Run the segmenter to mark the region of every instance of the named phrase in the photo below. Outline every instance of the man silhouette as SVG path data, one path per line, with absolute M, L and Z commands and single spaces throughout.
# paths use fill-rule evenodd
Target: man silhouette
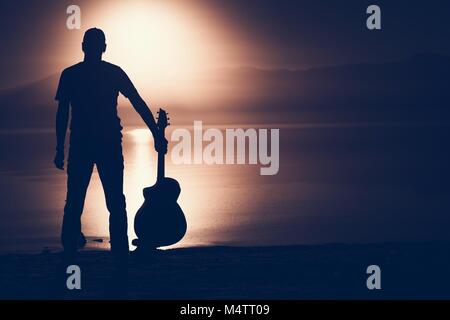
M 61 75 L 55 99 L 59 102 L 56 120 L 57 147 L 54 163 L 58 169 L 64 170 L 64 146 L 69 116 L 69 109 L 71 110 L 70 143 L 67 171 L 68 176 L 66 204 L 65 204 L 61 238 L 66 257 L 74 257 L 81 232 L 81 218 L 87 189 L 95 163 L 103 186 L 108 210 L 110 214 L 109 225 L 112 253 L 117 257 L 126 257 L 128 253 L 127 219 L 125 198 L 123 192 L 123 165 L 121 124 L 117 112 L 117 100 L 119 92 L 128 98 L 153 134 L 156 151 L 167 153 L 167 141 L 160 133 L 151 112 L 124 71 L 119 67 L 102 60 L 102 55 L 106 49 L 105 35 L 101 29 L 93 28 L 85 32 L 82 45 L 85 60 L 64 70 Z

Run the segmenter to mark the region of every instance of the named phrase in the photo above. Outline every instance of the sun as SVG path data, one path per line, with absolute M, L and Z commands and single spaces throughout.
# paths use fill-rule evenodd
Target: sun
M 192 79 L 196 77 L 201 71 L 208 67 L 211 57 L 208 53 L 208 41 L 205 29 L 186 8 L 182 10 L 167 1 L 162 2 L 158 1 L 126 2 L 112 7 L 102 13 L 102 17 L 96 20 L 97 25 L 105 31 L 107 40 L 107 48 L 104 59 L 122 67 L 138 87 L 148 88 L 154 91 L 161 92 L 191 90 Z

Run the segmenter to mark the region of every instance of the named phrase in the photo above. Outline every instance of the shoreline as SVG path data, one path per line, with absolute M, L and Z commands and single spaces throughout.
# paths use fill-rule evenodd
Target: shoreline
M 448 268 L 449 264 L 450 243 L 444 242 L 424 243 L 346 244 L 311 245 L 307 246 L 238 247 L 220 246 L 177 248 L 162 251 L 151 259 L 142 261 L 131 253 L 129 263 L 128 291 L 123 299 L 332 299 L 441 299 L 450 297 Z M 109 250 L 84 250 L 78 254 L 79 265 L 82 271 L 82 289 L 77 292 L 55 292 L 56 270 L 62 257 L 57 253 L 23 254 L 0 255 L 0 261 L 3 271 L 0 277 L 1 299 L 108 299 L 111 286 L 112 261 Z M 380 266 L 382 278 L 382 290 L 367 290 L 367 266 L 375 264 Z

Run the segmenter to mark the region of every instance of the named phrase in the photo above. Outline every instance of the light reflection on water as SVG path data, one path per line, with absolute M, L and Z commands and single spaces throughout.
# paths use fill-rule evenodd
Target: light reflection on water
M 260 165 L 173 165 L 166 156 L 166 175 L 178 180 L 182 188 L 179 203 L 185 213 L 188 224 L 187 235 L 175 246 L 209 245 L 263 245 L 308 244 L 334 242 L 355 242 L 359 243 L 397 241 L 448 240 L 450 200 L 446 182 L 449 174 L 447 149 L 436 148 L 424 143 L 448 133 L 448 127 L 416 127 L 412 130 L 402 127 L 303 126 L 295 128 L 281 128 L 280 133 L 280 172 L 275 176 L 260 176 Z M 0 191 L 2 198 L 0 213 L 0 252 L 22 250 L 35 251 L 46 247 L 57 248 L 66 190 L 66 173 L 56 170 L 52 164 L 55 140 L 53 130 L 0 133 Z M 156 161 L 157 157 L 149 131 L 145 129 L 132 129 L 124 132 L 125 183 L 130 241 L 134 238 L 133 222 L 135 213 L 143 202 L 142 189 L 153 184 L 156 179 Z M 88 192 L 83 217 L 83 231 L 88 236 L 105 238 L 102 243 L 92 242 L 91 247 L 108 248 L 108 216 L 102 187 L 97 172 L 94 172 Z M 433 157 L 417 157 L 417 151 L 428 147 Z M 442 181 L 442 186 L 435 181 Z
M 0 251 L 10 251 L 19 248 L 39 250 L 44 247 L 59 248 L 59 235 L 66 190 L 66 173 L 53 168 L 52 163 L 54 152 L 54 134 L 51 130 L 45 131 L 27 132 L 0 133 L 0 145 L 5 152 L 0 161 L 0 189 L 5 196 L 1 214 L 4 222 L 0 226 Z M 182 190 L 178 201 L 186 216 L 188 224 L 188 230 L 183 240 L 175 246 L 183 246 L 221 244 L 251 244 L 265 241 L 249 231 L 242 233 L 241 227 L 257 222 L 261 205 L 259 199 L 269 199 L 270 189 L 259 181 L 259 166 L 253 165 L 175 165 L 170 162 L 170 147 L 166 160 L 166 176 L 178 179 Z M 133 222 L 135 214 L 144 201 L 142 192 L 143 188 L 153 185 L 156 180 L 157 156 L 149 130 L 145 129 L 124 130 L 123 145 L 125 165 L 124 180 L 124 188 L 127 204 L 130 243 L 135 237 Z M 92 242 L 89 247 L 100 248 L 108 248 L 108 215 L 102 186 L 95 168 L 88 189 L 82 219 L 83 233 L 92 238 L 104 238 L 102 243 Z M 271 202 L 273 207 L 280 199 L 272 196 Z M 166 136 L 170 137 L 170 126 Z M 280 181 L 279 177 L 271 178 Z M 261 212 L 261 216 L 268 216 Z
M 188 222 L 188 230 L 184 239 L 174 246 L 209 245 L 215 243 L 233 241 L 232 238 L 223 237 L 224 233 L 228 233 L 250 218 L 245 216 L 254 204 L 247 200 L 256 198 L 250 194 L 250 186 L 247 180 L 251 180 L 252 175 L 259 175 L 259 169 L 254 166 L 219 166 L 197 165 L 175 165 L 170 162 L 170 151 L 166 157 L 166 175 L 178 179 L 182 189 L 178 202 L 184 211 Z M 147 129 L 133 129 L 124 133 L 124 154 L 125 162 L 124 191 L 126 195 L 130 241 L 135 238 L 133 226 L 134 215 L 144 201 L 142 189 L 153 184 L 156 180 L 157 154 L 153 146 L 153 140 L 150 133 Z M 107 211 L 102 188 L 97 172 L 95 171 L 90 184 L 83 217 L 83 230 L 88 235 L 96 235 L 104 237 L 108 235 Z M 244 181 L 241 185 L 240 180 Z

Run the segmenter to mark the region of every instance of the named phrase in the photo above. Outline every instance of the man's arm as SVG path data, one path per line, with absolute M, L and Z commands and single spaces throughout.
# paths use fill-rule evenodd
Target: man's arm
M 129 99 L 134 108 L 138 113 L 144 121 L 155 137 L 159 134 L 159 132 L 153 115 L 151 111 L 145 102 L 137 92 L 129 97 Z
M 144 121 L 152 133 L 155 141 L 155 147 L 158 152 L 163 151 L 161 152 L 167 153 L 167 140 L 162 135 L 157 126 L 153 115 L 150 109 L 145 102 L 137 92 L 136 92 L 129 96 L 129 99 L 134 108 L 138 113 Z
M 68 125 L 69 113 L 69 100 L 60 100 L 58 105 L 58 109 L 56 115 L 56 138 L 57 142 L 56 151 L 56 155 L 54 161 L 55 166 L 59 169 L 64 170 L 64 151 L 65 139 Z
M 152 113 L 149 108 L 145 102 L 141 97 L 131 81 L 127 75 L 123 70 L 119 68 L 118 70 L 119 82 L 119 90 L 123 95 L 129 99 L 134 108 L 138 113 L 144 121 L 152 133 L 155 143 L 155 147 L 156 151 L 167 153 L 167 141 L 163 135 L 158 128 Z

